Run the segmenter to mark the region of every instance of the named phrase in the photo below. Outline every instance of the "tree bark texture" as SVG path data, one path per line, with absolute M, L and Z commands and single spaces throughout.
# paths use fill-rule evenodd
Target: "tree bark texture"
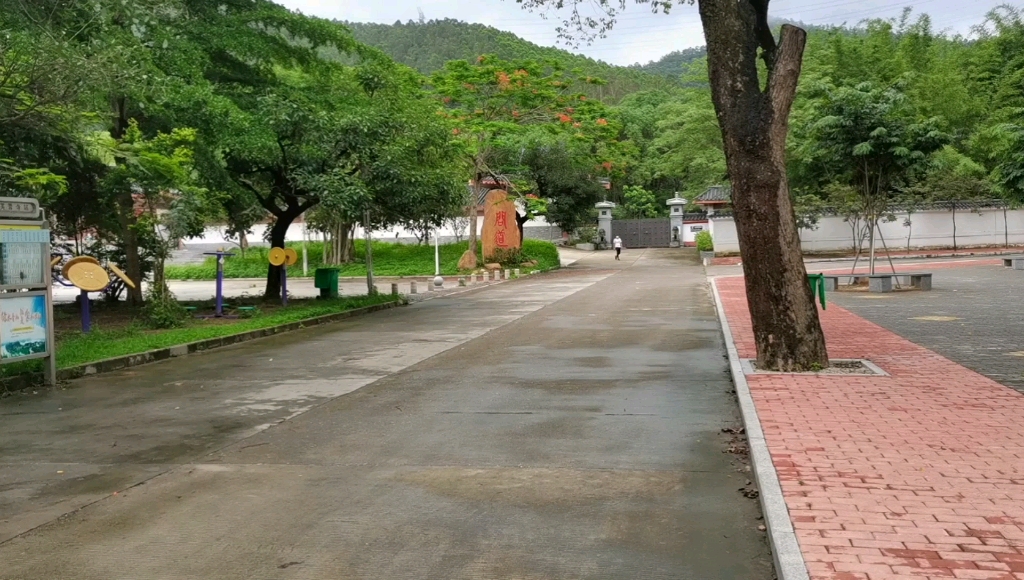
M 353 229 L 351 223 L 343 222 L 337 222 L 332 226 L 328 232 L 328 240 L 324 246 L 325 250 L 324 262 L 325 264 L 338 266 L 352 261 L 352 252 L 351 233 Z
M 789 115 L 796 91 L 806 37 L 804 30 L 784 24 L 778 45 L 767 24 L 767 0 L 698 0 L 707 43 L 708 61 L 712 96 L 723 137 L 726 160 L 732 186 L 732 198 L 744 272 L 748 305 L 753 325 L 759 368 L 784 371 L 807 370 L 828 365 L 826 346 L 812 292 L 806 276 L 786 174 L 785 149 Z M 763 89 L 757 63 L 759 52 L 770 73 Z
M 127 275 L 135 284 L 135 288 L 125 287 L 127 302 L 132 305 L 141 305 L 144 299 L 142 289 L 142 264 L 139 246 L 134 200 L 130 192 L 124 192 L 118 196 L 117 207 L 118 218 L 125 254 L 125 261 L 124 268 Z
M 281 212 L 276 215 L 276 219 L 272 228 L 270 237 L 271 247 L 277 247 L 284 248 L 288 229 L 293 222 L 302 212 L 293 209 Z M 269 300 L 281 299 L 281 268 L 268 264 L 268 269 L 267 282 L 264 295 L 264 299 Z
M 479 185 L 482 175 L 478 174 L 470 195 L 469 203 L 467 208 L 468 230 L 467 241 L 468 239 L 468 250 L 477 261 L 479 258 L 476 251 L 478 240 L 477 225 L 478 227 L 479 189 Z

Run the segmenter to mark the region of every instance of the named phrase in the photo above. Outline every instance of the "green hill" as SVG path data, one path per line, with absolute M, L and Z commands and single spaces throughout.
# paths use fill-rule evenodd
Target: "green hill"
M 633 65 L 631 68 L 652 74 L 664 76 L 674 79 L 678 78 L 683 72 L 684 67 L 695 60 L 702 58 L 706 56 L 706 47 L 697 47 L 668 53 L 656 61 L 652 61 L 644 65 Z
M 706 57 L 706 47 L 701 46 L 668 53 L 659 59 L 643 65 L 636 64 L 629 67 L 634 69 L 649 73 L 668 77 L 675 80 L 683 73 L 684 68 L 695 60 Z M 799 27 L 809 32 L 833 30 L 833 26 L 809 25 L 801 22 L 778 18 L 769 18 L 770 25 L 776 30 L 783 24 L 791 24 Z
M 676 85 L 675 80 L 634 67 L 617 66 L 559 49 L 540 46 L 522 39 L 511 33 L 480 24 L 473 24 L 451 19 L 416 22 L 387 24 L 343 22 L 360 42 L 379 48 L 396 60 L 427 74 L 442 68 L 445 62 L 452 60 L 473 60 L 482 54 L 494 54 L 503 59 L 556 59 L 569 69 L 580 69 L 584 74 L 607 80 L 607 85 L 588 87 L 587 94 L 613 104 L 626 95 L 641 90 L 665 89 Z

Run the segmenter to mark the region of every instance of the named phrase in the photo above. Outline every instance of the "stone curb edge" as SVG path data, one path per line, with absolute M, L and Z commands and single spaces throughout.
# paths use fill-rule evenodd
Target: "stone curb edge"
M 87 376 L 119 370 L 183 356 L 194 353 L 237 344 L 305 328 L 334 322 L 362 315 L 406 305 L 408 301 L 402 300 L 392 301 L 269 327 L 225 336 L 128 355 L 101 360 L 59 370 L 58 381 L 68 381 Z M 38 385 L 42 382 L 42 373 L 16 376 L 0 382 L 0 393 L 22 390 Z
M 1015 249 L 989 250 L 981 249 L 975 252 L 967 250 L 945 254 L 939 253 L 930 253 L 924 252 L 919 254 L 891 256 L 892 260 L 911 260 L 930 259 L 953 258 L 992 257 L 1006 255 L 1017 255 L 1021 253 L 1020 247 Z M 805 260 L 805 263 L 824 263 L 850 261 L 854 259 L 853 257 L 844 257 L 840 258 L 825 258 Z
M 753 469 L 776 570 L 777 580 L 809 580 L 809 574 L 792 525 L 780 484 L 742 367 L 740 358 L 725 314 L 725 310 L 715 281 L 712 277 L 710 283 L 728 354 L 730 369 L 739 403 L 749 445 Z

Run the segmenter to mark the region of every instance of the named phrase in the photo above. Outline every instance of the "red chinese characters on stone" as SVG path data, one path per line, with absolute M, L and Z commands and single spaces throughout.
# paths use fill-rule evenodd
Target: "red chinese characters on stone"
M 516 207 L 513 201 L 508 198 L 507 192 L 500 190 L 490 190 L 483 203 L 485 215 L 481 240 L 484 259 L 488 261 L 495 256 L 495 250 L 505 250 L 521 247 L 520 235 L 515 218 Z

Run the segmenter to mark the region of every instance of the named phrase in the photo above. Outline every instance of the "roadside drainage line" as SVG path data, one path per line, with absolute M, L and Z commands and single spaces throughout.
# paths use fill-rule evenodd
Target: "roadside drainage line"
M 733 337 L 725 314 L 725 310 L 714 277 L 710 282 L 720 323 L 727 349 L 730 369 L 743 419 L 756 483 L 760 492 L 759 496 L 775 565 L 778 580 L 809 580 L 809 574 L 793 528 L 776 470 L 773 464 Z

